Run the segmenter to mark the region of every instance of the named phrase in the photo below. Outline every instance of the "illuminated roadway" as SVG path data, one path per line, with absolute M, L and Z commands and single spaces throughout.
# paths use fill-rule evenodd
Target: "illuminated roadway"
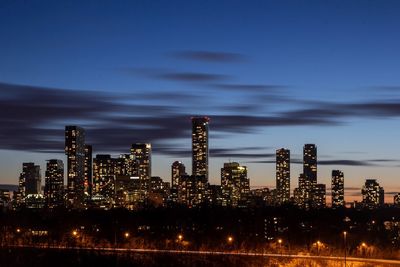
M 125 248 L 93 247 L 77 247 L 55 246 L 39 246 L 17 245 L 9 245 L 8 248 L 25 248 L 44 249 L 61 250 L 59 249 L 68 250 L 76 250 L 99 251 L 109 252 L 132 253 L 156 253 L 175 254 L 198 255 L 215 255 L 238 256 L 248 256 L 278 258 L 306 259 L 314 259 L 334 261 L 344 261 L 344 257 L 340 256 L 326 256 L 308 255 L 286 254 L 268 253 L 246 252 L 240 252 L 206 251 L 184 250 L 171 250 L 151 249 L 129 248 Z M 400 265 L 400 260 L 381 259 L 365 258 L 350 257 L 346 257 L 346 262 L 361 262 L 368 263 L 383 264 Z

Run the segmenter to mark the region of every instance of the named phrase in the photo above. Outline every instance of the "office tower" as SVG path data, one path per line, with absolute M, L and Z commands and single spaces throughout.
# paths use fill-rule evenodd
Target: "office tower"
M 361 191 L 363 200 L 362 201 L 363 206 L 370 209 L 374 209 L 384 205 L 384 190 L 375 179 L 366 179 L 366 181 Z
M 115 169 L 116 163 L 115 165 L 116 160 L 109 155 L 102 155 L 98 154 L 93 160 L 93 196 L 96 196 L 98 198 L 102 197 L 107 201 L 111 203 L 114 201 L 115 193 Z
M 87 196 L 91 196 L 92 194 L 92 183 L 93 185 L 92 176 L 92 146 L 90 145 L 85 145 L 85 152 L 84 171 L 84 182 L 85 190 L 84 188 L 85 193 Z
M 150 178 L 149 203 L 149 204 L 156 207 L 165 206 L 167 202 L 170 195 L 170 183 L 166 182 L 163 181 L 161 177 L 155 176 L 154 176 Z
M 57 159 L 52 159 L 47 161 L 46 167 L 45 178 L 45 186 L 44 190 L 45 206 L 49 208 L 53 208 L 63 206 L 64 202 L 64 166 L 62 161 Z
M 65 153 L 67 156 L 67 205 L 71 207 L 80 208 L 83 206 L 85 197 L 85 170 L 84 172 L 85 164 L 85 132 L 83 128 L 76 126 L 65 126 Z
M 130 154 L 120 154 L 119 158 L 115 159 L 116 161 L 116 168 L 115 172 L 117 176 L 126 176 L 139 178 L 139 175 L 138 164 L 136 160 L 134 155 Z
M 182 175 L 180 179 L 180 184 L 178 187 L 179 192 L 178 193 L 180 197 L 179 203 L 183 204 L 189 207 L 195 207 L 200 205 L 206 202 L 208 194 L 207 195 L 208 187 L 208 183 L 205 176 Z
M 312 189 L 310 180 L 308 180 L 306 176 L 303 173 L 299 175 L 298 182 L 298 186 L 299 187 L 294 190 L 294 197 L 296 205 L 297 205 L 302 208 L 307 209 L 311 208 L 312 206 Z
M 314 197 L 313 192 L 314 188 L 317 183 L 317 149 L 315 145 L 313 144 L 305 144 L 303 148 L 303 172 L 305 179 L 304 187 L 305 193 L 305 197 L 304 201 L 306 202 L 306 209 L 308 205 L 307 202 L 311 205 L 314 200 L 313 199 Z
M 224 163 L 224 167 L 221 170 L 221 183 L 223 202 L 223 206 L 231 206 L 235 207 L 240 206 L 245 206 L 250 191 L 249 180 L 247 177 L 247 167 L 241 166 L 236 161 L 231 163 Z
M 179 202 L 179 199 L 181 199 L 181 196 L 179 196 L 179 192 L 181 192 L 181 190 L 179 190 L 180 180 L 183 175 L 186 175 L 186 170 L 185 166 L 182 162 L 178 161 L 175 161 L 171 166 L 171 197 L 173 202 Z
M 36 165 L 33 163 L 23 163 L 22 172 L 20 175 L 19 182 L 19 191 L 21 195 L 22 199 L 31 194 L 40 194 L 41 190 L 41 177 L 40 166 Z
M 313 194 L 314 196 L 313 207 L 318 209 L 321 208 L 325 208 L 326 206 L 326 185 L 324 184 L 317 184 L 314 186 L 314 190 Z
M 344 207 L 345 203 L 344 200 L 344 175 L 342 171 L 338 170 L 333 170 L 332 173 L 331 187 L 332 203 L 332 208 L 337 208 Z
M 131 154 L 135 159 L 137 163 L 137 173 L 141 184 L 141 188 L 144 200 L 147 196 L 149 192 L 149 186 L 151 174 L 151 144 L 147 143 L 136 143 L 131 145 Z
M 208 182 L 208 171 L 209 149 L 208 138 L 209 134 L 208 131 L 209 117 L 191 117 L 192 123 L 192 176 L 204 176 Z
M 282 148 L 277 150 L 276 151 L 276 182 L 277 196 L 277 200 L 278 204 L 282 204 L 289 201 L 290 199 L 290 150 Z
M 178 161 L 176 161 L 172 164 L 171 169 L 171 183 L 172 187 L 176 186 L 179 184 L 179 180 L 182 175 L 186 175 L 186 170 L 185 166 L 182 162 Z

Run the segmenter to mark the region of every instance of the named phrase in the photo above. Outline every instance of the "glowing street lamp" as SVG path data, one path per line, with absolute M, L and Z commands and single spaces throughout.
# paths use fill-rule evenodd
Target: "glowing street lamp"
M 129 232 L 125 232 L 124 235 L 125 238 L 129 238 L 130 235 Z
M 347 232 L 345 231 L 343 231 L 344 243 L 344 251 L 345 249 L 344 254 L 344 266 L 346 267 L 346 263 L 347 249 Z
M 72 231 L 72 236 L 77 237 L 78 236 L 78 232 L 75 230 Z
M 19 229 L 18 227 L 16 230 L 17 233 L 20 233 L 21 231 L 20 227 Z
M 232 236 L 228 236 L 227 241 L 229 244 L 233 242 L 233 237 Z
M 181 241 L 183 240 L 183 235 L 181 234 L 178 235 L 178 240 Z
M 277 240 L 279 245 L 279 249 L 282 255 L 282 246 L 283 240 L 281 239 L 279 239 Z

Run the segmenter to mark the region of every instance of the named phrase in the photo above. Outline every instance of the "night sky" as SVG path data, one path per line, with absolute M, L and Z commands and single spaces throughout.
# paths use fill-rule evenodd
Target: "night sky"
M 315 143 L 318 148 L 318 182 L 330 184 L 331 169 L 344 170 L 347 200 L 360 199 L 360 188 L 366 178 L 376 178 L 386 191 L 386 200 L 391 202 L 393 192 L 400 192 L 400 119 L 400 1 L 109 1 L 26 1 L 2 0 L 0 7 L 0 184 L 16 184 L 23 162 L 32 161 L 41 165 L 44 177 L 45 159 L 57 158 L 64 160 L 64 125 L 77 124 L 86 128 L 87 143 L 92 144 L 95 153 L 128 154 L 132 142 L 151 142 L 153 146 L 153 173 L 170 182 L 170 166 L 174 160 L 182 160 L 190 173 L 191 167 L 191 115 L 206 115 L 210 117 L 210 181 L 220 184 L 220 167 L 229 160 L 248 166 L 251 186 L 275 186 L 275 150 L 281 147 L 290 148 L 292 156 L 291 190 L 297 186 L 298 175 L 302 170 L 302 148 L 305 143 Z

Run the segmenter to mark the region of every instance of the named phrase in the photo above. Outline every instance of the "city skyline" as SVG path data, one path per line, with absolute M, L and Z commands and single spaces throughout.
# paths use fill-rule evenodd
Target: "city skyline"
M 386 1 L 380 6 L 359 1 L 321 3 L 313 0 L 305 7 L 297 3 L 253 2 L 247 5 L 222 1 L 202 4 L 177 1 L 172 5 L 163 2 L 139 3 L 120 2 L 114 5 L 103 4 L 29 3 L 15 1 L 2 3 L 0 10 L 1 35 L 5 41 L 0 44 L 0 99 L 2 127 L 0 131 L 0 184 L 17 184 L 22 162 L 34 162 L 41 167 L 43 178 L 47 159 L 62 159 L 67 170 L 63 136 L 64 125 L 81 125 L 85 130 L 85 139 L 93 148 L 93 155 L 129 153 L 131 143 L 152 143 L 152 174 L 170 181 L 171 163 L 180 160 L 191 174 L 190 124 L 192 116 L 210 116 L 209 157 L 209 182 L 219 184 L 222 164 L 231 161 L 246 166 L 251 186 L 275 187 L 275 151 L 282 147 L 291 150 L 291 194 L 298 185 L 298 176 L 302 171 L 303 144 L 315 144 L 318 148 L 318 182 L 330 187 L 332 169 L 344 172 L 346 200 L 361 199 L 361 189 L 365 179 L 376 179 L 385 190 L 386 202 L 392 202 L 394 193 L 400 192 L 399 174 L 400 78 L 398 74 L 400 37 L 397 33 L 400 23 L 397 17 L 400 6 L 396 1 Z

